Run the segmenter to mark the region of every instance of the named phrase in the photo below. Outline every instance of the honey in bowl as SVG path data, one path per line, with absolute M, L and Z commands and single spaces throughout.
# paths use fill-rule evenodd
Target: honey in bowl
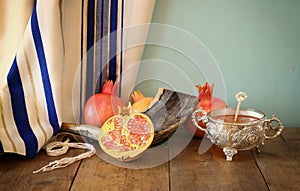
M 264 120 L 265 116 L 264 113 L 261 112 L 257 110 L 245 109 L 241 109 L 238 114 L 237 119 L 238 120 L 234 121 L 235 115 L 236 110 L 233 108 L 227 108 L 225 109 L 218 109 L 211 111 L 213 112 L 208 113 L 207 117 L 211 120 L 217 123 L 222 123 L 230 125 L 234 124 L 237 125 L 249 125 L 259 123 L 263 120 Z
M 259 118 L 247 115 L 239 115 L 236 121 L 235 122 L 236 123 L 249 123 L 254 122 L 259 120 Z M 217 119 L 220 120 L 221 120 L 227 123 L 234 123 L 234 122 L 235 115 L 221 115 L 213 117 Z

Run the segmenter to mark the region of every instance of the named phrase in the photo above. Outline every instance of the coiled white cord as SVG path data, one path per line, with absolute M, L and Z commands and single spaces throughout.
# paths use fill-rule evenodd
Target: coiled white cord
M 79 160 L 91 157 L 92 156 L 96 153 L 96 150 L 94 146 L 88 143 L 80 143 L 76 142 L 74 143 L 70 143 L 70 137 L 67 137 L 66 141 L 62 142 L 63 141 L 56 141 L 49 143 L 46 147 L 46 153 L 50 156 L 59 156 L 65 154 L 68 150 L 70 148 L 87 149 L 88 151 L 76 156 L 72 157 L 66 157 L 59 160 L 56 160 L 51 162 L 47 165 L 35 171 L 33 171 L 33 173 L 37 173 L 43 171 L 43 172 L 47 171 L 51 171 L 55 169 L 62 168 L 63 168 Z M 64 133 L 63 136 L 69 135 Z M 57 137 L 61 135 L 63 134 L 58 134 Z

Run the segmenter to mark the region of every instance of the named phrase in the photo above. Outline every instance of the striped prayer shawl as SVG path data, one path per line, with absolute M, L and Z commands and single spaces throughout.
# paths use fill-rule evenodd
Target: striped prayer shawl
M 109 79 L 115 81 L 120 81 L 122 70 L 122 34 L 124 10 L 124 0 L 83 0 L 83 17 L 82 24 L 83 22 L 82 35 L 82 56 L 83 60 L 81 70 L 81 79 L 83 79 L 83 91 L 85 91 L 83 101 L 85 100 L 93 94 L 99 92 L 105 80 Z
M 1 81 L 0 98 L 0 153 L 15 153 L 29 157 L 35 157 L 37 153 L 51 137 L 57 133 L 64 121 L 62 112 L 66 105 L 71 106 L 66 101 L 64 92 L 65 88 L 74 89 L 64 86 L 63 75 L 73 63 L 65 63 L 66 46 L 64 37 L 69 34 L 64 34 L 63 19 L 63 6 L 65 1 L 68 6 L 74 0 L 36 0 L 32 13 L 28 22 L 21 42 L 12 63 L 9 71 L 1 72 L 6 74 L 6 80 L 1 77 Z M 105 80 L 109 79 L 122 84 L 122 72 L 124 68 L 125 58 L 134 63 L 138 63 L 142 50 L 131 51 L 131 56 L 124 56 L 122 51 L 123 41 L 123 29 L 125 25 L 124 18 L 128 25 L 137 24 L 150 21 L 155 0 L 140 1 L 132 0 L 76 0 L 82 6 L 80 14 L 82 18 L 81 25 L 81 43 L 76 44 L 76 48 L 81 49 L 80 76 L 80 103 L 81 115 L 84 102 L 93 94 L 99 92 Z M 126 87 L 134 86 L 134 82 L 126 80 Z M 144 12 L 139 11 L 147 9 L 145 18 L 141 19 Z M 130 78 L 135 79 L 137 72 Z M 74 68 L 78 67 L 78 63 L 74 63 Z M 119 95 L 121 91 L 121 85 L 119 85 Z M 123 87 L 122 93 L 126 91 Z
M 59 130 L 61 121 L 59 112 L 60 96 L 59 91 L 61 79 L 61 72 L 63 64 L 63 56 L 62 31 L 60 23 L 61 13 L 61 1 L 56 0 L 46 4 L 45 1 L 38 1 L 34 6 L 31 17 L 27 25 L 22 42 L 11 66 L 6 79 L 6 84 L 2 87 L 0 97 L 0 153 L 8 152 L 16 153 L 30 157 L 34 157 L 40 148 Z M 53 23 L 52 27 L 58 30 L 57 33 L 50 33 L 45 26 L 46 23 Z M 55 46 L 49 46 L 50 37 Z M 47 6 L 48 10 L 41 11 L 41 8 Z M 56 53 L 56 57 L 51 56 L 52 53 Z
M 92 95 L 101 91 L 101 88 L 105 80 L 112 80 L 121 84 L 122 62 L 123 57 L 122 54 L 123 35 L 122 37 L 124 10 L 124 0 L 83 0 L 82 19 L 82 54 L 81 77 L 81 92 L 80 115 L 82 111 L 85 101 Z M 121 86 L 119 86 L 119 94 L 121 90 Z M 81 122 L 83 122 L 81 115 Z

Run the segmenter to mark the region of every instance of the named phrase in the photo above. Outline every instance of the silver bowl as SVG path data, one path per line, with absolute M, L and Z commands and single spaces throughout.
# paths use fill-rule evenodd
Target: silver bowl
M 234 123 L 234 117 L 237 110 L 233 108 L 217 109 L 207 113 L 201 108 L 194 112 L 192 116 L 192 120 L 195 126 L 201 130 L 206 132 L 207 136 L 211 141 L 214 144 L 222 148 L 225 155 L 227 161 L 232 161 L 232 157 L 240 150 L 249 150 L 255 147 L 259 148 L 258 147 L 259 144 L 264 144 L 265 139 L 271 139 L 275 138 L 280 135 L 284 127 L 279 118 L 274 116 L 267 120 L 264 113 L 255 109 L 240 109 L 239 111 L 237 120 Z M 201 121 L 206 124 L 206 130 L 197 124 Z

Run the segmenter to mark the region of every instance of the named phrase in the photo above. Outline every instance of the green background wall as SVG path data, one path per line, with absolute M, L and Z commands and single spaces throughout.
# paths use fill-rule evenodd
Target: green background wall
M 234 95 L 240 91 L 248 92 L 248 99 L 243 103 L 243 107 L 251 107 L 264 111 L 269 118 L 273 114 L 279 117 L 286 127 L 300 127 L 300 20 L 300 0 L 177 0 L 157 0 L 153 15 L 152 22 L 176 26 L 201 40 L 208 49 L 218 64 L 225 84 L 225 94 L 219 93 L 217 89 L 222 85 L 212 81 L 208 83 L 215 83 L 216 95 L 225 99 L 230 106 L 236 106 Z M 186 91 L 186 83 L 179 78 L 180 73 L 168 69 L 165 65 L 171 64 L 188 76 L 192 84 L 204 84 L 207 79 L 204 74 L 195 69 L 195 65 L 183 55 L 169 48 L 148 44 L 145 49 L 136 87 L 148 94 L 153 94 L 158 86 L 168 87 L 173 86 L 165 82 L 166 78 L 174 83 L 179 91 Z M 152 76 L 148 73 L 156 74 L 151 77 L 157 79 L 146 80 Z M 150 30 L 150 36 L 154 32 Z M 194 91 L 188 93 L 198 93 Z

